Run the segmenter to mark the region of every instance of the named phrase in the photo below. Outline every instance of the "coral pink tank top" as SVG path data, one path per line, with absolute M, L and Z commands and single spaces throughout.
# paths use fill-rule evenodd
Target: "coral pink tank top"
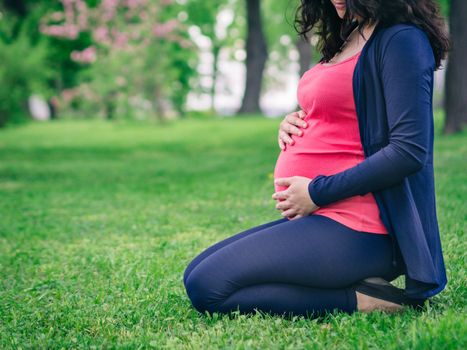
M 300 107 L 306 114 L 304 119 L 308 124 L 307 128 L 302 128 L 302 136 L 291 135 L 295 142 L 293 145 L 287 145 L 285 150 L 281 152 L 277 160 L 274 172 L 274 178 L 301 176 L 312 178 L 320 174 L 331 175 L 340 172 L 356 165 L 364 160 L 364 155 L 361 143 L 358 123 L 354 100 L 352 81 L 354 69 L 359 56 L 360 52 L 342 61 L 331 65 L 319 63 L 314 66 L 303 74 L 298 85 L 297 96 Z M 355 230 L 381 234 L 387 234 L 387 230 L 379 217 L 379 209 L 371 192 L 362 196 L 358 195 L 331 203 L 314 211 L 311 215 L 323 215 L 341 223 Z M 283 190 L 287 187 L 275 185 L 276 192 Z

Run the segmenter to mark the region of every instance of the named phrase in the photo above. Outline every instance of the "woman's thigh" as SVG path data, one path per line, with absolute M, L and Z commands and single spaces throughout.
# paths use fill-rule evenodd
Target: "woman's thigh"
M 191 298 L 207 298 L 212 303 L 220 302 L 239 289 L 254 285 L 266 283 L 282 283 L 321 288 L 342 288 L 368 277 L 385 275 L 392 272 L 391 257 L 391 244 L 389 236 L 355 231 L 329 218 L 319 215 L 312 215 L 302 218 L 283 222 L 255 232 L 222 247 L 207 257 L 194 267 L 187 279 L 186 286 Z
M 186 280 L 193 269 L 198 264 L 207 257 L 219 249 L 237 240 L 247 236 L 260 230 L 288 221 L 288 218 L 283 218 L 276 220 L 259 225 L 233 235 L 229 237 L 214 244 L 203 251 L 199 254 L 189 263 L 184 272 L 184 283 L 186 283 Z

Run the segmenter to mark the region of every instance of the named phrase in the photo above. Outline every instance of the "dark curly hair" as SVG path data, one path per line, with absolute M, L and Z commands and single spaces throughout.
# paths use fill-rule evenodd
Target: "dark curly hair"
M 338 52 L 350 32 L 357 27 L 361 35 L 365 24 L 372 25 L 378 21 L 380 26 L 387 27 L 399 23 L 412 23 L 424 31 L 428 37 L 434 53 L 436 69 L 441 66 L 441 60 L 445 58 L 447 51 L 451 49 L 451 45 L 444 18 L 440 15 L 439 4 L 434 0 L 346 0 L 346 11 L 342 20 L 338 15 L 336 9 L 330 0 L 301 0 L 295 14 L 294 29 L 307 40 L 307 34 L 316 26 L 319 39 L 318 48 L 322 55 L 321 61 L 327 62 Z M 356 14 L 363 20 L 357 23 L 353 18 Z

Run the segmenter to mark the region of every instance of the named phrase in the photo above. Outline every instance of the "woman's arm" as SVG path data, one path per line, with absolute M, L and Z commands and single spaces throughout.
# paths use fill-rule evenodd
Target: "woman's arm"
M 308 191 L 313 201 L 320 207 L 338 200 L 357 195 L 362 195 L 389 187 L 401 182 L 406 177 L 420 170 L 424 165 L 428 157 L 428 152 L 432 138 L 430 131 L 432 120 L 432 94 L 433 72 L 435 63 L 431 46 L 427 38 L 422 31 L 415 28 L 408 28 L 395 33 L 390 39 L 385 51 L 382 56 L 381 67 L 381 77 L 388 120 L 389 136 L 389 143 L 384 147 L 355 166 L 331 176 L 317 175 L 308 185 Z

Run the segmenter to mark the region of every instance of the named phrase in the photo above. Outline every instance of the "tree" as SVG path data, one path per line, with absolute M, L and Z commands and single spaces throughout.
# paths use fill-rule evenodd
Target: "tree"
M 446 134 L 454 133 L 462 130 L 463 125 L 467 123 L 467 71 L 465 65 L 467 54 L 467 1 L 463 0 L 451 0 L 449 28 L 452 44 L 452 49 L 449 54 L 446 75 L 445 96 L 445 101 L 446 119 L 443 132 Z
M 290 70 L 291 62 L 298 56 L 298 76 L 301 77 L 305 71 L 309 69 L 312 63 L 312 47 L 310 40 L 312 33 L 308 33 L 306 40 L 299 36 L 293 25 L 295 19 L 296 3 L 271 0 L 263 0 L 263 15 L 267 20 L 264 24 L 269 52 L 269 56 L 266 66 L 266 75 L 263 84 L 263 89 L 267 88 L 272 85 L 277 86 L 282 86 L 285 82 L 280 79 L 285 79 L 272 72 L 279 70 L 281 72 Z M 275 67 L 271 70 L 272 74 L 268 74 L 270 66 Z M 300 109 L 299 104 L 294 109 Z
M 188 19 L 190 23 L 200 28 L 202 34 L 210 39 L 210 50 L 213 58 L 212 62 L 211 79 L 212 82 L 209 91 L 211 99 L 211 111 L 214 111 L 215 107 L 216 81 L 217 82 L 219 70 L 218 66 L 221 49 L 226 46 L 233 43 L 236 38 L 231 29 L 235 23 L 234 19 L 237 14 L 235 10 L 236 0 L 232 1 L 222 0 L 189 0 L 186 6 L 188 13 Z M 220 17 L 224 14 L 231 14 L 230 22 L 224 28 L 220 28 Z
M 9 123 L 13 123 L 25 121 L 29 115 L 28 100 L 32 94 L 39 94 L 46 98 L 51 95 L 46 82 L 52 77 L 52 70 L 47 65 L 48 48 L 45 41 L 40 39 L 32 29 L 36 26 L 37 22 L 33 16 L 27 16 L 28 9 L 23 2 L 3 1 L 0 5 L 0 9 L 6 13 L 0 20 L 0 72 L 0 128 Z
M 12 11 L 13 12 L 17 15 L 21 17 L 25 17 L 27 13 L 27 6 L 25 1 L 23 0 L 4 0 L 3 2 L 3 6 L 8 10 Z
M 301 37 L 297 37 L 295 44 L 299 53 L 299 62 L 300 66 L 299 75 L 302 76 L 310 67 L 310 65 L 312 61 L 312 48 L 309 39 L 307 40 L 300 36 Z
M 260 7 L 260 0 L 246 0 L 247 16 L 246 64 L 246 81 L 242 104 L 238 112 L 240 114 L 253 113 L 257 113 L 261 111 L 259 102 L 260 98 L 263 73 L 266 61 L 268 57 L 267 45 L 263 31 Z
M 8 18 L 8 30 L 4 27 L 0 29 L 0 35 L 12 42 L 19 40 L 17 35 L 22 31 L 26 31 L 32 45 L 41 42 L 47 47 L 46 54 L 43 65 L 50 68 L 50 73 L 46 83 L 52 94 L 60 94 L 62 90 L 76 86 L 78 77 L 81 71 L 87 67 L 75 63 L 70 56 L 71 51 L 84 49 L 90 45 L 90 41 L 88 36 L 81 36 L 75 40 L 63 40 L 58 37 L 46 37 L 39 31 L 45 15 L 54 11 L 57 16 L 57 11 L 62 10 L 62 4 L 60 0 L 0 0 L 0 11 L 4 11 L 3 22 Z M 94 3 L 94 0 L 86 0 L 87 3 Z
M 194 45 L 186 37 L 186 28 L 175 16 L 179 9 L 172 9 L 177 6 L 172 0 L 167 0 L 155 2 L 147 0 L 102 0 L 92 6 L 83 0 L 61 0 L 64 10 L 51 13 L 45 18 L 40 28 L 44 34 L 65 40 L 75 41 L 83 36 L 88 37 L 90 44 L 86 48 L 74 50 L 71 54 L 71 60 L 90 67 L 83 75 L 82 87 L 83 105 L 87 102 L 98 106 L 105 114 L 108 119 L 113 119 L 119 106 L 128 114 L 131 100 L 143 107 L 149 103 L 158 118 L 164 119 L 170 102 L 175 104 L 174 109 L 180 112 L 183 99 L 188 90 L 184 88 L 190 75 L 189 59 L 186 55 Z

